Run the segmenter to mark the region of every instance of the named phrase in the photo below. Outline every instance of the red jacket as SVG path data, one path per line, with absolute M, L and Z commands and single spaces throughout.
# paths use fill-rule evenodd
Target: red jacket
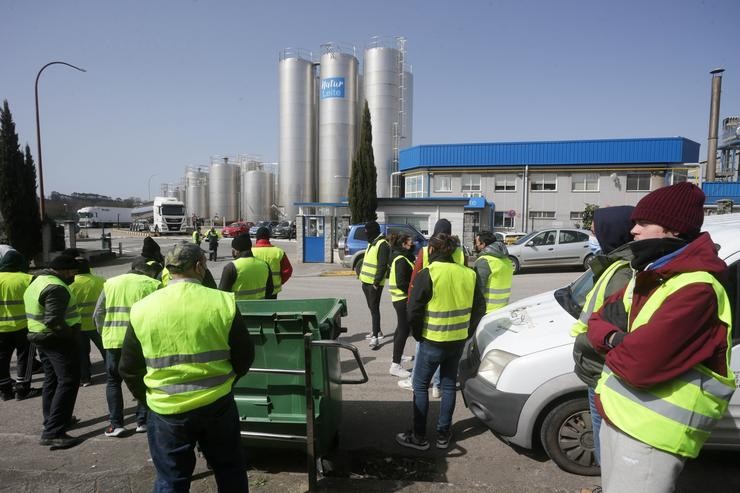
M 281 284 L 285 284 L 292 274 L 293 270 L 292 266 L 286 254 L 283 252 L 280 265 L 281 280 Z M 269 239 L 258 239 L 252 248 L 267 247 L 271 247 L 275 246 L 270 243 Z
M 600 311 L 592 315 L 588 324 L 588 338 L 595 349 L 606 353 L 606 364 L 629 385 L 639 388 L 646 388 L 675 378 L 701 363 L 719 374 L 726 375 L 727 326 L 718 319 L 717 300 L 712 287 L 706 284 L 692 284 L 679 290 L 664 301 L 647 324 L 635 331 L 626 334 L 621 343 L 610 349 L 605 341 L 617 328 L 602 317 L 604 309 L 609 303 L 621 301 L 624 290 L 610 297 Z M 666 279 L 684 272 L 707 271 L 721 281 L 725 280 L 727 266 L 717 255 L 717 251 L 708 233 L 702 233 L 697 239 L 690 243 L 666 262 L 654 268 L 650 267 L 636 274 L 630 317 L 631 323 L 654 291 Z

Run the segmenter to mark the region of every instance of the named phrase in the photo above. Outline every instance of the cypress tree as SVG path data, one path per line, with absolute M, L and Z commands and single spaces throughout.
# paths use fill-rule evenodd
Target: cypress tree
M 36 174 L 30 150 L 26 145 L 26 156 L 21 152 L 15 127 L 7 100 L 3 100 L 3 107 L 0 111 L 0 212 L 5 220 L 3 226 L 8 243 L 29 259 L 34 257 L 41 252 L 41 227 L 36 192 Z
M 377 176 L 372 145 L 372 132 L 371 119 L 368 105 L 365 101 L 360 130 L 360 140 L 351 167 L 350 180 L 348 194 L 351 222 L 355 224 L 364 223 L 377 218 L 376 212 L 377 206 L 377 191 L 376 184 Z

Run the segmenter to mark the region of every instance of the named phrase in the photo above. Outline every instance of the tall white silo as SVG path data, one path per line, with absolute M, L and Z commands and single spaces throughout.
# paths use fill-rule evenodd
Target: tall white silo
M 316 134 L 317 116 L 314 65 L 310 53 L 292 49 L 285 49 L 280 55 L 279 63 L 280 109 L 279 159 L 280 167 L 278 193 L 279 202 L 289 218 L 294 218 L 297 213 L 297 207 L 292 203 L 314 201 L 316 197 L 316 167 Z
M 322 53 L 320 65 L 319 108 L 319 155 L 318 178 L 318 201 L 323 202 L 337 202 L 347 197 L 351 164 L 357 143 L 358 121 L 358 63 L 354 47 L 346 47 L 334 42 L 321 45 Z
M 271 216 L 272 195 L 272 175 L 262 170 L 247 170 L 243 175 L 243 182 L 242 207 L 244 219 L 248 221 L 256 222 L 264 220 L 269 220 Z
M 185 176 L 186 192 L 186 200 L 185 200 L 188 217 L 194 214 L 199 217 L 204 218 L 209 217 L 208 172 L 201 168 L 191 167 L 187 167 Z
M 219 216 L 218 224 L 228 223 L 239 219 L 239 204 L 240 170 L 239 166 L 229 163 L 227 158 L 212 160 L 209 171 L 209 210 L 211 217 Z

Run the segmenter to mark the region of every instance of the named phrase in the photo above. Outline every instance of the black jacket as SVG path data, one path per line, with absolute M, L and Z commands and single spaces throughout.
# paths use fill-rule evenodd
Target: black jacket
M 41 347 L 50 347 L 71 342 L 75 340 L 80 330 L 80 324 L 76 324 L 72 326 L 67 325 L 65 318 L 67 309 L 70 301 L 70 296 L 68 290 L 61 286 L 55 284 L 51 284 L 44 288 L 39 296 L 39 303 L 44 309 L 43 319 L 42 321 L 48 330 L 43 332 L 29 332 L 28 337 L 29 341 Z M 49 275 L 57 277 L 52 271 L 46 270 L 38 272 L 38 275 Z
M 414 284 L 409 295 L 407 307 L 408 322 L 413 336 L 417 341 L 421 341 L 424 318 L 428 302 L 432 299 L 433 291 L 433 286 L 428 268 L 425 268 L 415 277 Z M 476 283 L 472 308 L 470 323 L 468 330 L 468 338 L 473 335 L 481 318 L 485 315 L 486 305 L 484 297 L 480 289 L 476 273 Z M 455 263 L 450 256 L 442 256 L 435 254 L 430 256 L 430 262 L 444 262 Z M 433 344 L 451 344 L 433 341 L 427 341 Z M 463 341 L 454 341 L 457 343 Z
M 127 386 L 135 398 L 144 402 L 146 397 L 146 386 L 143 379 L 147 371 L 141 344 L 130 324 L 127 328 L 122 347 L 119 371 Z M 230 360 L 238 381 L 238 379 L 247 373 L 253 362 L 255 354 L 254 345 L 250 338 L 248 331 L 241 314 L 237 308 L 229 333 Z

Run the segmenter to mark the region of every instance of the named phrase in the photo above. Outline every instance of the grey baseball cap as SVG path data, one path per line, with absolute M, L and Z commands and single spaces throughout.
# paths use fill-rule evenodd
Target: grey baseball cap
M 203 252 L 199 246 L 193 243 L 187 242 L 183 242 L 175 245 L 167 254 L 165 260 L 165 266 L 168 268 L 172 267 L 181 270 L 185 270 L 193 266 L 204 256 Z

